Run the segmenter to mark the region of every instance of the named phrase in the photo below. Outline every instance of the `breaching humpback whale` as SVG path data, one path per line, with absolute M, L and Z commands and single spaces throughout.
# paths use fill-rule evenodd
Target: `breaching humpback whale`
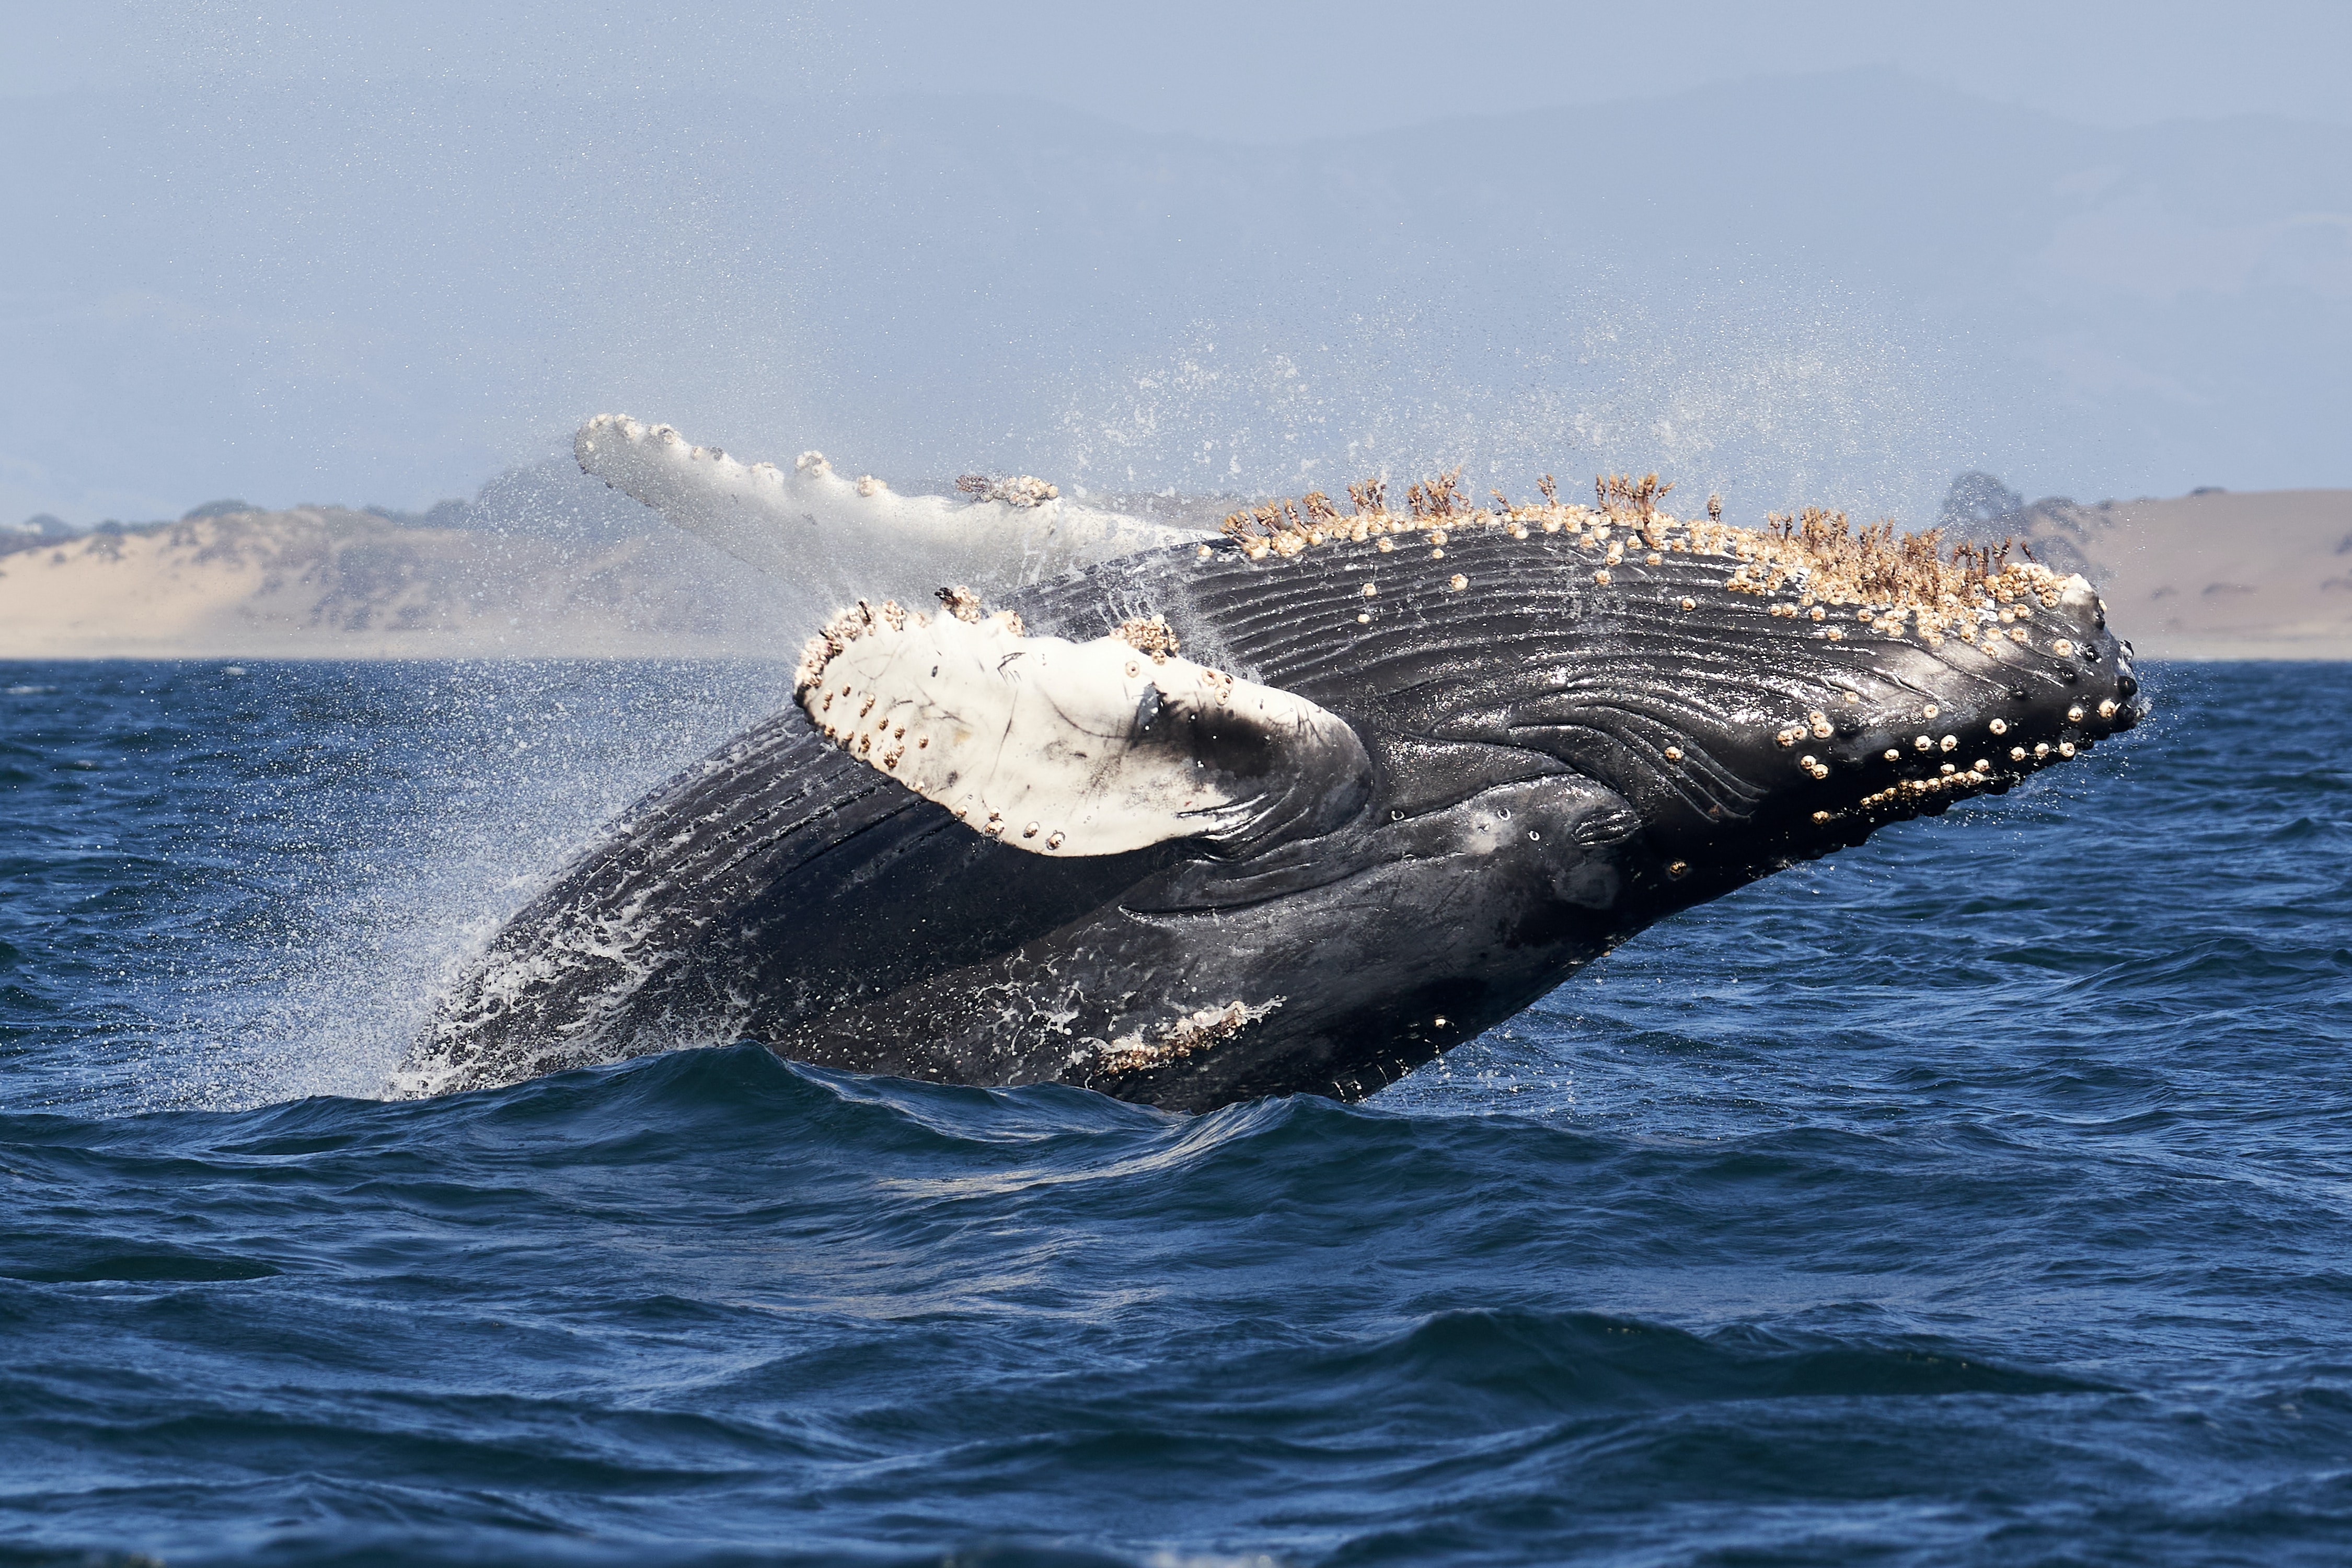
M 795 702 L 639 801 L 502 929 L 439 1004 L 401 1077 L 416 1092 L 492 1084 L 662 1048 L 748 1038 L 815 1064 L 981 1086 L 1058 1080 L 1171 1109 L 1205 1109 L 1270 1092 L 1362 1097 L 1537 1001 L 1581 965 L 1666 915 L 1969 796 L 2000 793 L 2140 718 L 2139 686 L 2090 584 L 2022 559 L 1811 510 L 1748 529 L 1669 512 L 1656 481 L 1599 480 L 1592 502 L 1467 503 L 1449 476 L 1411 487 L 1399 511 L 1380 482 L 1235 512 L 1213 538 L 1074 506 L 1034 480 L 969 482 L 974 500 L 902 496 L 805 456 L 793 470 L 745 465 L 659 428 L 602 416 L 579 434 L 582 465 L 754 563 L 788 575 L 814 535 L 852 554 L 872 588 L 807 643 Z M 961 584 L 1001 561 L 1019 581 L 993 607 Z

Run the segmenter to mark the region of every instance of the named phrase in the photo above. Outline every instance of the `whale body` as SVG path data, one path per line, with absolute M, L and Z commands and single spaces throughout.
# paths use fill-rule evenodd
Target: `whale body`
M 1282 1091 L 1361 1098 L 1532 1004 L 1584 964 L 1666 915 L 1974 795 L 2000 793 L 2141 718 L 2139 686 L 2090 584 L 2036 566 L 1848 528 L 1834 513 L 1774 520 L 1760 531 L 1669 515 L 1654 485 L 1603 484 L 1592 503 L 1469 509 L 1440 480 L 1392 512 L 1375 485 L 1345 514 L 1322 496 L 1235 515 L 1213 542 L 1086 523 L 1062 571 L 986 606 L 954 583 L 847 607 L 808 644 L 791 706 L 635 805 L 503 928 L 438 1005 L 402 1076 L 418 1093 L 497 1083 L 655 1050 L 748 1038 L 814 1064 L 971 1085 L 1063 1081 L 1169 1109 L 1199 1110 Z

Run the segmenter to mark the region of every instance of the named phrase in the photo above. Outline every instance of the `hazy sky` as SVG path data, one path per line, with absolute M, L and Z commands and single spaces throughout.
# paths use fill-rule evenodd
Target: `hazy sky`
M 1319 463 L 1461 461 L 1674 464 L 1740 478 L 1760 505 L 1828 498 L 1927 515 L 1957 468 L 1990 466 L 2032 494 L 2119 495 L 2352 482 L 2337 416 L 2352 389 L 2352 5 L 800 5 L 417 0 L 391 5 L 0 3 L 0 527 L 27 516 L 159 518 L 217 496 L 423 505 L 515 464 L 558 459 L 581 417 L 618 407 L 765 458 L 814 447 L 901 479 L 994 465 L 1087 483 L 1280 489 Z
M 751 5 L 718 0 L 406 0 L 396 5 L 288 4 L 281 0 L 159 5 L 151 0 L 1 0 L 0 95 L 122 86 L 179 72 L 290 79 L 433 75 L 567 86 L 713 82 L 733 90 L 1004 91 L 1066 104 L 1139 129 L 1276 142 L 1494 110 L 1643 97 L 1707 82 L 1879 65 L 1989 98 L 2111 126 L 2263 111 L 2297 119 L 2352 120 L 2352 5 L 2330 0 L 1933 3 L 1606 3 L 1284 4 L 1277 0 L 1192 0 L 1171 5 L 902 0 L 899 4 Z

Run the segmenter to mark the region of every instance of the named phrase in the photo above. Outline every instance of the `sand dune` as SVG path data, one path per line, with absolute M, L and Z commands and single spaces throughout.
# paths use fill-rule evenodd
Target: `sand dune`
M 797 654 L 776 646 L 758 582 L 699 542 L 666 530 L 585 542 L 467 529 L 421 527 L 334 507 L 307 507 L 283 511 L 247 511 L 52 542 L 0 555 L 0 658 L 119 657 L 375 658 Z
M 2094 506 L 2046 500 L 2025 510 L 2017 530 L 2042 560 L 2084 570 L 2100 587 L 2113 623 L 2142 656 L 2162 658 L 2352 658 L 2352 489 L 2237 493 L 2211 491 L 2175 500 L 2103 502 Z
M 576 541 L 521 531 L 421 526 L 336 507 L 307 507 L 283 511 L 246 511 L 39 544 L 0 555 L 0 658 L 329 658 L 796 656 L 798 636 L 782 635 L 773 590 L 700 542 L 651 521 L 645 532 Z M 2080 505 L 2048 500 L 1987 526 L 2017 532 L 2048 563 L 2083 569 L 2101 584 L 2116 625 L 2147 658 L 2352 658 L 2352 490 L 2292 490 Z

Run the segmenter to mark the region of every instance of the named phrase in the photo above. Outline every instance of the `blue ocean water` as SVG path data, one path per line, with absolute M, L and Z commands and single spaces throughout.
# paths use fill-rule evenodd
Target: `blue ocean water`
M 1174 1117 L 1057 1087 L 991 1093 L 805 1070 L 749 1047 L 679 1054 L 433 1101 L 373 1097 L 448 967 L 610 810 L 780 696 L 782 673 L 761 666 L 0 665 L 0 1563 L 2337 1563 L 2352 1555 L 2352 669 L 2332 666 L 2159 667 L 2153 721 L 2073 767 L 1772 879 L 1649 932 L 1516 1022 L 1357 1108 L 1302 1098 Z

